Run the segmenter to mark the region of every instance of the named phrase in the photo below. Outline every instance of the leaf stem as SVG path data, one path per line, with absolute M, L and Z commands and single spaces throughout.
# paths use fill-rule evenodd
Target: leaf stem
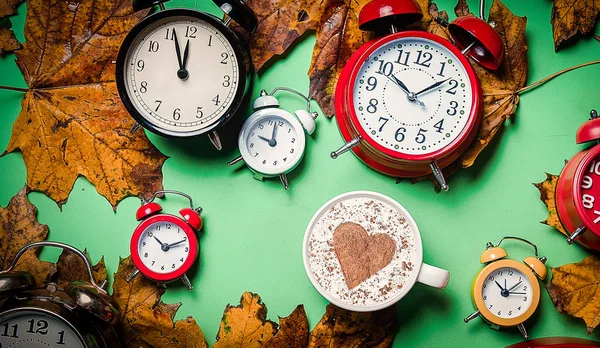
M 532 84 L 528 86 L 522 88 L 517 91 L 517 94 L 521 94 L 526 92 L 543 84 L 554 78 L 563 74 L 567 72 L 587 66 L 591 65 L 598 64 L 600 63 L 600 60 L 596 60 L 594 61 L 593 61 L 581 64 L 562 70 L 551 75 Z
M 29 89 L 15 87 L 7 86 L 0 85 L 0 89 L 2 89 L 16 91 L 25 93 L 29 91 Z

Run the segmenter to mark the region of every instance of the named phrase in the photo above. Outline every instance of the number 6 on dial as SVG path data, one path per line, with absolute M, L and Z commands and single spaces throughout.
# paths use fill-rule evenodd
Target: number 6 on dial
M 461 17 L 448 26 L 448 31 L 458 47 L 454 46 L 451 42 L 436 35 L 420 31 L 397 32 L 396 23 L 406 24 L 422 17 L 420 6 L 413 0 L 374 0 L 363 7 L 359 16 L 359 27 L 364 30 L 376 30 L 389 29 L 390 34 L 370 41 L 358 49 L 345 65 L 338 81 L 335 97 L 336 119 L 342 136 L 347 143 L 330 155 L 334 159 L 343 153 L 351 150 L 367 165 L 384 174 L 400 177 L 416 177 L 433 174 L 443 190 L 449 189 L 441 170 L 460 156 L 473 141 L 481 120 L 482 100 L 480 86 L 476 75 L 465 55 L 470 56 L 482 65 L 491 69 L 498 68 L 503 55 L 503 44 L 498 34 L 484 21 L 473 16 Z

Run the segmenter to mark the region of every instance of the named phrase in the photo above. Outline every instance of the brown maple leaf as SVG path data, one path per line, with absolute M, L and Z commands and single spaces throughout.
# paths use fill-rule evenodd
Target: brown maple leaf
M 162 165 L 166 158 L 149 141 L 143 132 L 129 133 L 134 122 L 122 106 L 114 82 L 114 60 L 122 40 L 129 31 L 148 11 L 132 13 L 131 0 L 83 0 L 78 2 L 34 0 L 28 0 L 25 33 L 26 42 L 17 53 L 17 62 L 30 88 L 26 93 L 22 103 L 22 110 L 13 126 L 13 133 L 5 154 L 17 150 L 21 150 L 27 169 L 27 185 L 34 190 L 44 192 L 60 206 L 65 203 L 78 176 L 83 175 L 115 208 L 119 201 L 130 195 L 149 196 L 162 186 Z
M 593 255 L 588 257 L 581 262 L 574 264 L 568 264 L 556 268 L 552 268 L 553 277 L 551 282 L 547 287 L 550 296 L 559 313 L 566 313 L 571 316 L 578 318 L 582 318 L 586 324 L 589 335 L 600 322 L 600 257 Z
M 472 15 L 467 3 L 466 0 L 459 0 L 457 4 L 454 8 L 454 12 L 456 15 L 457 16 L 465 16 Z
M 0 18 L 13 15 L 16 13 L 17 9 L 18 6 L 26 0 L 1 0 L 0 3 Z
M 222 348 L 234 346 L 239 347 L 261 347 L 275 336 L 277 329 L 277 324 L 271 321 L 266 319 L 267 310 L 265 305 L 261 301 L 260 296 L 249 292 L 245 292 L 240 299 L 240 306 L 235 306 L 227 305 L 224 312 L 216 339 L 214 348 Z
M 165 304 L 160 299 L 166 290 L 164 286 L 160 286 L 139 274 L 127 284 L 126 279 L 135 269 L 130 257 L 120 260 L 117 272 L 114 274 L 113 293 L 113 299 L 117 304 L 121 316 L 120 335 L 125 347 L 207 347 L 206 340 L 200 328 L 192 317 L 173 322 L 174 317 L 181 303 L 173 304 Z
M 353 312 L 342 309 L 332 304 L 329 304 L 321 320 L 311 332 L 308 347 L 390 347 L 396 332 L 397 314 L 397 310 L 395 305 L 375 312 Z
M 55 283 L 56 281 L 60 288 L 65 288 L 68 283 L 81 280 L 89 282 L 89 274 L 83 260 L 77 255 L 65 249 L 61 254 L 56 264 L 57 270 Z M 107 274 L 103 256 L 100 261 L 95 265 L 92 266 L 92 274 L 97 285 L 102 286 L 105 281 L 107 281 Z M 86 250 L 83 251 L 84 255 L 90 260 Z
M 528 51 L 525 34 L 527 18 L 514 15 L 500 0 L 494 0 L 489 15 L 489 21 L 495 24 L 495 28 L 504 42 L 505 48 L 504 61 L 498 70 L 493 72 L 475 63 L 472 64 L 481 83 L 483 95 L 483 119 L 477 135 L 472 144 L 460 158 L 462 166 L 466 168 L 472 166 L 476 158 L 490 142 L 504 123 L 516 110 L 519 99 L 519 93 L 526 83 L 528 70 L 527 49 Z
M 555 197 L 556 186 L 558 181 L 558 176 L 546 173 L 547 179 L 544 181 L 533 185 L 540 191 L 540 198 L 547 208 L 549 212 L 548 218 L 544 221 L 541 222 L 545 224 L 555 228 L 566 236 L 569 236 L 565 229 L 560 221 L 557 211 Z
M 7 28 L 0 28 L 0 56 L 10 52 L 20 49 L 21 45 L 11 30 Z
M 251 54 L 255 69 L 260 70 L 273 56 L 282 54 L 301 36 L 308 30 L 316 30 L 316 42 L 309 71 L 310 81 L 310 87 L 309 96 L 316 99 L 325 114 L 331 117 L 334 112 L 333 95 L 338 77 L 344 64 L 354 51 L 371 38 L 371 34 L 358 30 L 358 13 L 369 0 L 327 0 L 319 1 L 301 0 L 297 1 L 289 0 L 278 1 L 268 0 L 251 0 L 247 3 L 255 12 L 259 20 L 259 24 L 257 29 L 250 39 Z
M 469 60 L 477 75 L 481 85 L 483 97 L 483 118 L 475 138 L 469 147 L 459 159 L 442 170 L 446 178 L 460 169 L 472 166 L 479 155 L 490 143 L 506 120 L 515 112 L 520 99 L 519 95 L 522 91 L 527 79 L 528 64 L 527 55 L 527 48 L 525 33 L 527 18 L 514 15 L 500 0 L 494 0 L 489 15 L 489 22 L 494 24 L 496 29 L 505 44 L 505 54 L 503 63 L 497 71 L 490 71 L 470 59 Z M 432 21 L 428 31 L 448 39 L 447 30 L 437 23 Z M 411 179 L 412 183 L 428 179 L 434 183 L 436 191 L 440 189 L 438 181 L 431 175 Z M 459 13 L 470 13 L 467 4 L 460 1 L 455 9 Z
M 11 198 L 6 208 L 0 207 L 0 270 L 5 270 L 12 261 L 18 251 L 23 247 L 28 244 L 45 240 L 48 234 L 48 226 L 39 223 L 36 218 L 37 213 L 37 209 L 34 205 L 30 203 L 27 197 L 29 191 L 26 186 L 18 194 Z M 49 262 L 41 261 L 37 258 L 42 248 L 27 250 L 20 258 L 13 270 L 25 271 L 33 275 L 35 280 L 38 285 L 45 284 L 52 276 L 56 271 L 56 264 Z
M 288 316 L 283 318 L 279 317 L 279 329 L 275 336 L 264 345 L 265 348 L 277 348 L 281 347 L 296 348 L 303 348 L 308 346 L 309 330 L 308 320 L 303 305 L 298 305 L 292 313 Z
M 586 34 L 592 31 L 594 27 L 597 18 L 600 13 L 600 0 L 554 0 L 552 12 L 551 23 L 553 28 L 554 44 L 556 52 L 563 43 L 578 33 Z

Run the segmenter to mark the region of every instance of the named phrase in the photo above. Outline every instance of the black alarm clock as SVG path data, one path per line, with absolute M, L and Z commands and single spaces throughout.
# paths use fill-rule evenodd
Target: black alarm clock
M 34 348 L 41 347 L 104 348 L 117 348 L 121 346 L 111 324 L 115 323 L 119 317 L 117 309 L 111 298 L 103 288 L 95 283 L 92 274 L 92 268 L 88 260 L 82 252 L 66 244 L 55 242 L 37 242 L 25 246 L 18 251 L 8 268 L 0 273 L 0 347 L 5 348 L 9 347 Z M 75 253 L 84 261 L 89 277 L 89 281 L 74 281 L 62 289 L 54 282 L 37 286 L 32 275 L 26 272 L 12 270 L 21 256 L 28 250 L 43 246 L 53 246 Z
M 228 26 L 232 20 L 251 33 L 256 29 L 258 21 L 253 11 L 240 0 L 213 0 L 227 15 L 224 21 L 211 14 L 190 9 L 165 9 L 164 4 L 167 0 L 138 0 L 133 3 L 135 11 L 158 5 L 161 10 L 145 18 L 130 31 L 122 43 L 116 62 L 116 84 L 123 104 L 139 125 L 157 134 L 168 137 L 183 138 L 207 134 L 217 150 L 223 148 L 216 130 L 225 124 L 238 110 L 250 85 L 252 67 L 247 43 Z

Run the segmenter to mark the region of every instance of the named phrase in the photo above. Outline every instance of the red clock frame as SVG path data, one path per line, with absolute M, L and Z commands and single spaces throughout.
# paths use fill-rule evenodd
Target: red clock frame
M 585 208 L 582 201 L 582 181 L 586 171 L 595 159 L 600 159 L 600 146 L 597 145 L 577 153 L 565 166 L 559 177 L 556 188 L 555 197 L 557 212 L 562 225 L 566 228 L 568 233 L 572 233 L 580 226 L 585 225 L 588 230 L 575 240 L 581 244 L 591 249 L 600 251 L 600 224 L 595 224 L 591 214 L 592 210 Z M 593 192 L 598 194 L 593 196 L 596 198 L 600 196 L 600 185 L 595 186 L 599 188 Z
M 198 243 L 196 235 L 192 228 L 182 219 L 173 215 L 167 214 L 157 214 L 146 219 L 137 226 L 133 233 L 130 244 L 130 251 L 132 258 L 134 264 L 141 273 L 152 280 L 159 282 L 169 282 L 177 279 L 184 275 L 189 270 L 196 260 L 198 255 Z M 186 235 L 189 242 L 189 255 L 180 268 L 172 272 L 166 273 L 157 273 L 149 269 L 142 261 L 138 251 L 139 240 L 146 229 L 151 225 L 159 221 L 173 223 L 183 230 Z
M 413 177 L 431 174 L 429 165 L 434 159 L 442 169 L 456 160 L 466 150 L 473 140 L 480 125 L 482 113 L 482 100 L 480 84 L 474 70 L 465 56 L 451 42 L 433 34 L 421 31 L 404 31 L 371 40 L 359 48 L 348 61 L 343 69 L 337 84 L 335 96 L 336 118 L 342 137 L 347 142 L 359 136 L 363 139 L 360 144 L 352 149 L 358 158 L 372 168 L 387 175 L 403 177 Z M 361 127 L 355 112 L 352 92 L 354 89 L 355 81 L 361 67 L 366 60 L 375 50 L 393 40 L 413 37 L 428 39 L 443 46 L 452 52 L 465 68 L 470 83 L 472 87 L 472 99 L 471 112 L 468 117 L 467 122 L 463 130 L 450 144 L 439 150 L 426 155 L 411 155 L 385 148 L 379 144 Z M 369 145 L 365 147 L 364 141 Z

